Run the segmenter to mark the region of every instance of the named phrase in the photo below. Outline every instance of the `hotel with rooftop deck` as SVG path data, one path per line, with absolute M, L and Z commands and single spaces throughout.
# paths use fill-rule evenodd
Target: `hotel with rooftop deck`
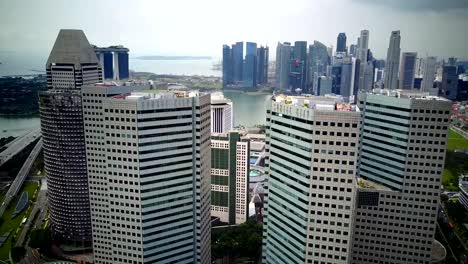
M 83 87 L 82 92 L 84 124 L 86 141 L 86 151 L 89 185 L 95 263 L 211 263 L 210 238 L 211 233 L 210 218 L 210 95 L 196 92 L 158 92 L 131 87 L 97 84 Z

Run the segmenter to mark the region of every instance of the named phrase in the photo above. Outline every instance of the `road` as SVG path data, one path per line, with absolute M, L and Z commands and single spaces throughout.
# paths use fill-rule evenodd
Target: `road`
M 24 226 L 22 232 L 18 238 L 16 245 L 17 246 L 23 246 L 24 241 L 28 232 L 31 227 L 36 228 L 40 227 L 44 218 L 46 214 L 47 209 L 46 206 L 46 200 L 47 186 L 45 178 L 41 183 L 41 187 L 39 192 L 37 200 L 31 212 L 31 213 Z M 38 216 L 35 220 L 34 217 L 38 212 L 39 214 Z
M 27 176 L 28 176 L 32 166 L 42 148 L 42 139 L 39 140 L 21 168 L 6 194 L 3 202 L 0 207 L 0 217 L 2 216 L 4 211 L 13 198 L 16 196 L 22 185 Z
M 22 136 L 7 144 L 7 149 L 6 149 L 0 153 L 0 166 L 1 166 L 8 161 L 17 154 L 34 141 L 41 136 L 41 132 L 40 128 L 37 128 Z
M 457 127 L 453 126 L 452 127 L 453 131 L 454 130 L 461 135 L 466 139 L 468 140 L 468 132 L 465 131 Z

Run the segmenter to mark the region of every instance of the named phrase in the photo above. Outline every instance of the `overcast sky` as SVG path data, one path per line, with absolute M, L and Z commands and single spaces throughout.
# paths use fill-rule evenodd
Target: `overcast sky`
M 274 49 L 277 42 L 303 40 L 310 42 L 318 40 L 328 45 L 336 45 L 336 37 L 339 32 L 345 32 L 348 38 L 348 44 L 355 43 L 361 29 L 370 29 L 370 48 L 376 57 L 385 58 L 391 30 L 401 30 L 401 51 L 416 51 L 421 56 L 434 55 L 440 58 L 454 56 L 468 59 L 468 0 L 274 0 L 237 0 L 233 1 L 213 0 L 122 1 L 116 0 L 81 0 L 77 1 L 49 0 L 34 1 L 18 0 L 11 1 L 3 0 L 0 3 L 0 51 L 12 51 L 48 55 L 60 28 L 83 29 L 91 43 L 99 45 L 123 44 L 131 49 L 131 56 L 140 55 L 205 55 L 221 57 L 221 44 L 230 44 L 236 41 L 252 41 L 261 44 L 267 44 Z M 274 50 L 269 53 L 274 55 Z

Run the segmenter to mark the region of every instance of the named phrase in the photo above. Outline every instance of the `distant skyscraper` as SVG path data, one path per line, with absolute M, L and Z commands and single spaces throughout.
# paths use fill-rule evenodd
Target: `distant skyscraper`
M 387 91 L 383 94 L 360 94 L 359 98 L 362 120 L 358 174 L 357 205 L 353 235 L 352 264 L 364 264 L 387 263 L 399 264 L 414 263 L 436 263 L 431 261 L 431 253 L 433 249 L 439 203 L 440 187 L 446 149 L 447 135 L 450 120 L 451 102 L 440 98 L 428 98 L 416 91 L 403 91 L 399 93 L 391 93 Z
M 392 89 L 397 89 L 398 85 L 398 72 L 400 60 L 400 52 L 401 54 L 400 46 L 400 42 L 401 38 L 400 35 L 400 31 L 392 31 L 390 38 L 389 47 L 387 51 L 387 58 L 385 66 L 385 73 L 384 84 L 385 88 Z
M 275 71 L 276 79 L 276 85 L 278 89 L 283 90 L 289 90 L 289 69 L 291 54 L 291 47 L 289 42 L 282 43 L 278 42 L 276 50 L 276 73 Z
M 318 79 L 318 85 L 316 93 L 316 95 L 323 96 L 327 94 L 331 94 L 332 92 L 333 80 L 331 77 L 321 76 Z
M 451 100 L 456 100 L 458 95 L 457 96 L 458 80 L 458 76 L 456 72 L 456 66 L 443 66 L 442 69 L 442 79 L 440 85 L 440 90 L 441 96 L 445 97 Z
M 243 64 L 244 58 L 243 54 L 244 47 L 243 42 L 236 42 L 238 43 L 232 45 L 232 52 L 233 72 L 233 80 L 234 82 L 238 82 L 243 80 Z
M 338 37 L 337 38 L 337 43 L 336 52 L 346 52 L 346 34 L 344 33 L 339 33 Z
M 322 43 L 318 41 L 314 41 L 314 45 L 309 45 L 309 83 L 309 87 L 312 87 L 313 91 L 316 91 L 317 87 L 318 77 L 325 75 L 327 66 L 329 63 L 329 58 L 326 46 Z
M 436 57 L 427 57 L 422 61 L 421 70 L 422 68 L 421 73 L 423 78 L 421 86 L 421 91 L 424 92 L 428 92 L 432 95 L 438 95 L 438 88 L 433 88 L 434 84 L 436 69 L 437 60 Z
M 84 85 L 100 82 L 102 78 L 102 73 L 94 50 L 82 30 L 60 30 L 46 65 L 47 83 L 48 91 L 40 92 L 39 97 L 41 127 L 42 131 L 45 169 L 47 175 L 48 189 L 48 201 L 52 231 L 55 238 L 67 242 L 91 242 L 91 230 L 90 207 L 88 192 L 88 179 L 86 163 L 85 140 L 83 124 L 83 115 L 80 88 Z
M 231 100 L 224 97 L 222 93 L 211 93 L 211 133 L 226 133 L 233 129 L 234 125 L 234 120 L 233 105 Z
M 219 134 L 215 133 L 211 135 L 211 216 L 219 217 L 221 222 L 227 223 L 232 225 L 244 223 L 247 220 L 249 212 L 248 208 L 249 198 L 249 171 L 250 166 L 249 159 L 250 143 L 248 139 L 244 139 L 238 131 L 232 131 L 228 133 Z
M 289 84 L 293 89 L 300 88 L 303 92 L 307 92 L 306 86 L 307 76 L 307 41 L 296 41 L 294 44 L 290 67 Z
M 268 46 L 266 47 L 260 46 L 257 50 L 257 83 L 260 84 L 266 84 L 268 80 L 268 72 L 269 54 L 269 50 Z
M 401 56 L 401 60 L 399 76 L 399 89 L 413 89 L 414 87 L 415 68 L 417 56 L 417 52 L 403 52 Z
M 222 69 L 223 77 L 222 75 L 223 81 L 223 88 L 227 87 L 227 85 L 232 84 L 233 84 L 233 66 L 234 68 L 233 61 L 232 51 L 231 48 L 227 45 L 223 45 L 223 62 Z
M 362 30 L 360 34 L 358 46 L 358 60 L 359 58 L 361 62 L 363 62 L 367 61 L 368 52 L 369 46 L 368 47 L 369 39 L 369 31 L 367 30 Z
M 339 55 L 335 56 L 332 64 L 331 75 L 333 81 L 332 84 L 332 93 L 343 96 L 343 97 L 347 103 L 351 95 L 353 95 L 353 62 L 352 58 L 347 56 Z
M 350 45 L 349 54 L 354 57 L 356 56 L 357 45 L 353 44 Z
M 128 55 L 129 49 L 119 45 L 118 46 L 100 47 L 94 46 L 94 49 L 99 60 L 103 73 L 103 79 L 107 79 L 122 80 L 129 78 L 129 60 Z
M 288 97 L 277 96 L 267 107 L 267 123 L 268 183 L 264 222 L 263 263 L 327 263 L 344 264 L 350 262 L 352 239 L 353 214 L 356 183 L 355 172 L 358 154 L 360 113 L 347 104 L 339 104 L 339 98 L 315 97 Z
M 243 75 L 244 87 L 252 89 L 252 88 L 256 88 L 257 84 L 257 44 L 252 42 L 247 42 L 246 45 L 246 53 L 245 60 L 243 68 Z
M 358 84 L 359 90 L 366 90 L 370 87 L 365 87 L 366 85 L 365 74 L 368 73 L 368 68 L 366 71 L 366 67 L 368 66 L 367 60 L 368 62 L 368 49 L 369 35 L 369 31 L 367 30 L 362 30 L 359 38 L 358 49 L 358 53 L 357 58 L 358 58 L 360 62 L 359 79 Z
M 100 84 L 83 87 L 84 131 L 86 135 L 86 152 L 88 160 L 90 204 L 92 213 L 94 262 L 102 264 L 127 263 L 193 263 L 206 264 L 211 263 L 210 244 L 211 227 L 210 222 L 210 172 L 211 164 L 210 135 L 210 95 L 184 92 L 174 93 L 130 92 L 127 87 Z

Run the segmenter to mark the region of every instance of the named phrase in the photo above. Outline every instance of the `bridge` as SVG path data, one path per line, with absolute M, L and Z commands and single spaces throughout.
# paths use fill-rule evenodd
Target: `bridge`
M 41 132 L 40 127 L 29 132 L 24 135 L 17 138 L 11 142 L 6 145 L 6 149 L 0 153 L 0 167 L 20 152 L 26 147 L 32 143 L 36 140 L 41 136 Z
M 41 150 L 43 145 L 42 139 L 39 139 L 35 146 L 21 168 L 6 194 L 3 202 L 0 207 L 0 217 L 2 216 L 6 208 L 11 201 L 16 196 L 22 185 L 24 181 L 28 176 L 32 166 L 37 157 Z

